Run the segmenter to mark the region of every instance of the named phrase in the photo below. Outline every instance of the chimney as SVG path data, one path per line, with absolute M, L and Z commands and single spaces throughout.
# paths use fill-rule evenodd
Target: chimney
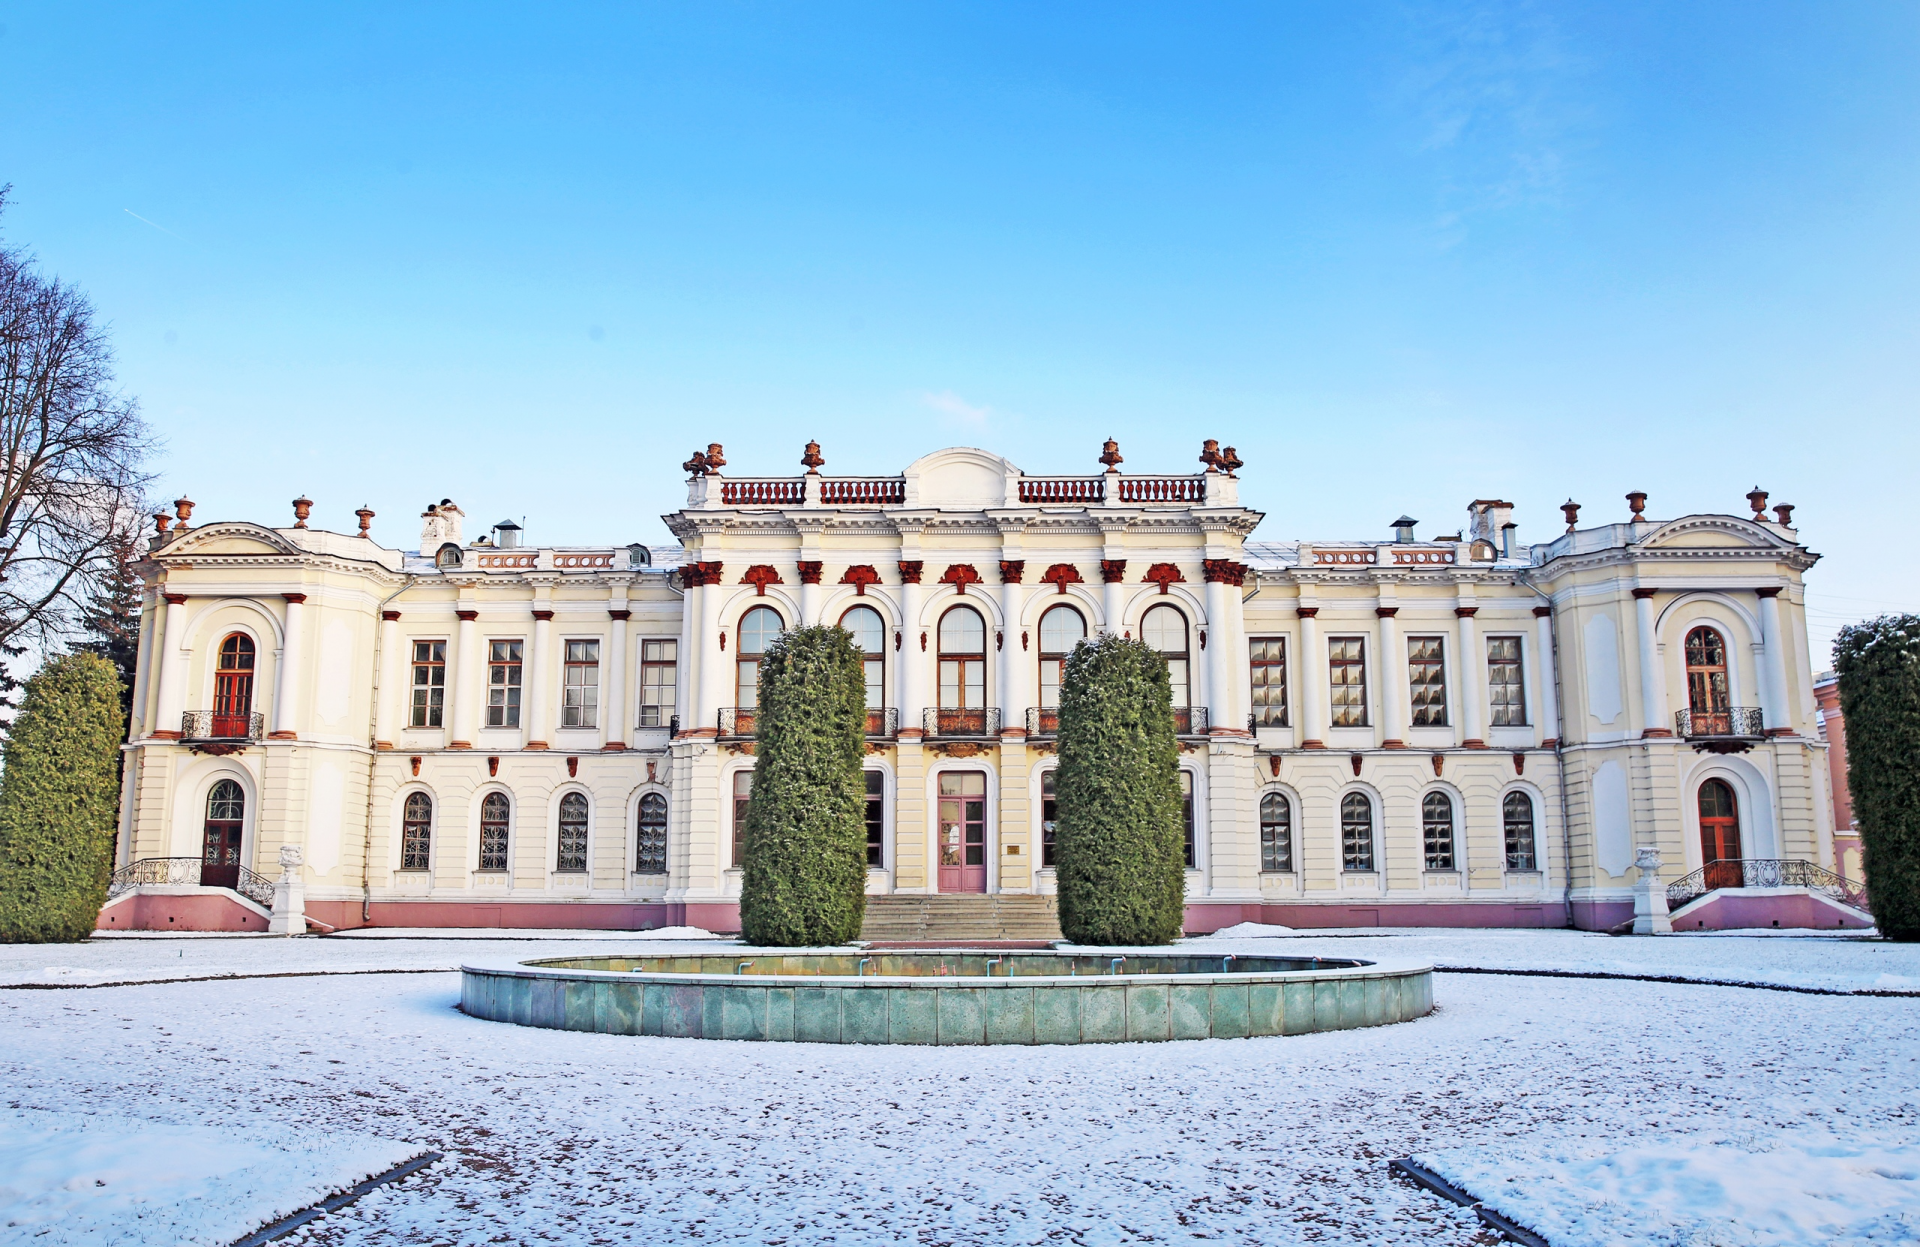
M 1418 521 L 1403 515 L 1393 523 L 1395 544 L 1411 544 L 1415 541 L 1414 528 Z
M 500 548 L 518 548 L 521 543 L 522 527 L 509 518 L 502 521 L 493 526 L 494 544 Z

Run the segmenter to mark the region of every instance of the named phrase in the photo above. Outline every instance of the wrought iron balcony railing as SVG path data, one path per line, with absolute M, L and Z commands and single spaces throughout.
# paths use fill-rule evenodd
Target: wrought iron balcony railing
M 1031 737 L 1053 736 L 1058 734 L 1059 716 L 1057 708 L 1049 707 L 1029 707 L 1025 713 L 1027 734 Z
M 1184 736 L 1205 734 L 1208 730 L 1208 709 L 1203 706 L 1173 708 L 1176 734 Z M 1027 734 L 1032 737 L 1045 737 L 1057 735 L 1059 720 L 1058 709 L 1049 707 L 1029 707 L 1026 712 Z
M 750 738 L 757 734 L 757 708 L 734 707 L 720 709 L 718 713 L 718 735 L 722 738 Z M 898 735 L 899 711 L 894 707 L 868 708 L 865 717 L 865 735 L 870 738 L 891 738 Z
M 956 709 L 928 707 L 923 711 L 923 732 L 928 737 L 952 738 L 959 737 L 997 737 L 1001 729 L 1001 709 L 992 707 Z
M 723 707 L 718 710 L 718 735 L 723 738 L 732 737 L 751 737 L 755 735 L 757 708 Z
M 866 714 L 865 735 L 870 738 L 883 739 L 890 739 L 898 735 L 899 725 L 899 710 L 895 707 L 868 708 Z
M 264 715 L 258 712 L 242 715 L 224 715 L 209 711 L 190 711 L 183 714 L 181 732 L 183 739 L 190 741 L 210 740 L 215 741 L 258 742 L 264 738 Z
M 274 899 L 274 885 L 271 880 L 243 865 L 209 863 L 197 857 L 143 858 L 115 871 L 109 880 L 109 898 L 117 896 L 143 885 L 225 886 L 270 910 Z
M 1722 859 L 1710 863 L 1668 886 L 1668 907 L 1677 908 L 1712 891 L 1724 888 L 1767 888 L 1800 887 L 1819 892 L 1854 908 L 1870 912 L 1869 898 L 1864 886 L 1807 861 L 1791 859 Z
M 1720 711 L 1701 711 L 1685 710 L 1677 712 L 1675 718 L 1677 736 L 1691 740 L 1705 740 L 1722 739 L 1751 741 L 1761 739 L 1764 735 L 1762 711 L 1758 708 L 1744 707 L 1731 707 Z

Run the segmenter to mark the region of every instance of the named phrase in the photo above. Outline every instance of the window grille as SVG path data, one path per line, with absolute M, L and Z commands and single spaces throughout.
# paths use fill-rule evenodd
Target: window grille
M 666 798 L 662 794 L 650 792 L 641 797 L 638 812 L 635 872 L 641 874 L 663 875 L 668 873 L 667 853 L 668 805 Z
M 509 798 L 503 793 L 497 791 L 488 794 L 484 800 L 481 813 L 479 871 L 505 871 L 508 867 L 508 845 L 511 808 Z
M 403 808 L 402 851 L 401 870 L 426 870 L 430 868 L 431 828 L 433 808 L 432 800 L 426 793 L 416 791 L 408 796 Z
M 573 791 L 562 798 L 559 813 L 559 842 L 555 871 L 563 873 L 584 873 L 588 867 L 589 806 L 585 795 Z

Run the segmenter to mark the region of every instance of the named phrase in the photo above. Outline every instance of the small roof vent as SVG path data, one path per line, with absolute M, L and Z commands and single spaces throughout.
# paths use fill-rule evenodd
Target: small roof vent
M 493 526 L 494 544 L 501 548 L 518 548 L 521 543 L 522 526 L 508 518 Z
M 1403 515 L 1393 523 L 1394 535 L 1394 542 L 1398 544 L 1410 544 L 1415 541 L 1414 527 L 1419 521 Z

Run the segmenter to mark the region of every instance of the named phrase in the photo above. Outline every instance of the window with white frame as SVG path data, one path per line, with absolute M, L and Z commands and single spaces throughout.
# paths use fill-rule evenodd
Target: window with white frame
M 1195 867 L 1195 806 L 1194 777 L 1193 772 L 1183 769 L 1179 771 L 1181 792 L 1184 840 L 1184 865 L 1190 869 Z
M 1055 837 L 1057 824 L 1056 769 L 1049 769 L 1043 773 L 1041 781 L 1041 829 L 1042 867 L 1055 867 Z
M 864 813 L 866 837 L 866 861 L 870 868 L 884 867 L 885 797 L 885 775 L 882 771 L 868 770 L 863 773 L 864 789 Z
M 1288 712 L 1286 669 L 1286 643 L 1284 638 L 1255 638 L 1250 641 L 1250 669 L 1252 692 L 1252 715 L 1256 726 L 1288 726 Z
M 1367 795 L 1359 792 L 1349 792 L 1342 800 L 1340 808 L 1343 870 L 1350 872 L 1369 872 L 1374 870 L 1374 855 L 1372 805 Z
M 735 772 L 732 781 L 732 850 L 731 864 L 737 868 L 744 867 L 746 827 L 754 772 L 751 768 Z
M 885 705 L 885 627 L 879 612 L 868 606 L 854 606 L 842 615 L 840 624 L 852 637 L 855 648 L 861 651 L 867 709 L 880 711 Z
M 565 660 L 561 727 L 566 728 L 597 728 L 599 693 L 599 640 L 570 640 L 565 643 Z
M 1039 632 L 1039 654 L 1040 706 L 1045 710 L 1057 710 L 1063 678 L 1064 664 L 1074 647 L 1086 638 L 1087 630 L 1084 618 L 1075 607 L 1064 605 L 1057 605 L 1047 610 L 1041 618 Z M 1051 725 L 1043 725 L 1043 730 L 1057 730 L 1057 716 L 1051 716 L 1056 721 Z
M 643 639 L 641 647 L 641 666 L 639 727 L 665 727 L 669 725 L 675 709 L 677 693 L 677 639 Z
M 1534 806 L 1529 795 L 1521 791 L 1508 792 L 1503 801 L 1503 815 L 1506 867 L 1510 871 L 1536 871 Z
M 1172 606 L 1158 605 L 1146 611 L 1141 624 L 1141 638 L 1165 659 L 1168 665 L 1172 691 L 1171 702 L 1176 711 L 1190 706 L 1189 676 L 1190 662 L 1188 624 L 1185 615 Z
M 1265 872 L 1290 872 L 1293 868 L 1291 807 L 1286 797 L 1281 792 L 1271 791 L 1263 795 L 1260 804 L 1261 870 Z
M 494 640 L 489 642 L 489 677 L 486 725 L 495 728 L 517 728 L 520 724 L 523 660 L 523 640 Z
M 758 681 L 761 658 L 767 649 L 784 629 L 784 623 L 780 615 L 770 607 L 760 606 L 745 612 L 737 631 L 736 676 L 736 706 L 742 709 L 757 708 Z
M 1438 791 L 1426 793 L 1422 803 L 1422 819 L 1425 869 L 1429 871 L 1451 871 L 1455 869 L 1454 841 L 1454 815 L 1453 804 L 1448 794 Z
M 1522 639 L 1516 636 L 1493 636 L 1488 638 L 1488 685 L 1492 727 L 1525 726 L 1527 722 L 1522 661 Z
M 443 726 L 446 672 L 446 642 L 442 640 L 414 641 L 412 649 L 411 712 L 409 726 L 417 728 L 438 728 Z
M 1409 677 L 1413 727 L 1439 727 L 1448 724 L 1443 639 L 1438 637 L 1414 637 L 1409 639 Z
M 1335 727 L 1363 727 L 1368 726 L 1364 638 L 1356 637 L 1329 639 L 1329 671 L 1331 724 Z

